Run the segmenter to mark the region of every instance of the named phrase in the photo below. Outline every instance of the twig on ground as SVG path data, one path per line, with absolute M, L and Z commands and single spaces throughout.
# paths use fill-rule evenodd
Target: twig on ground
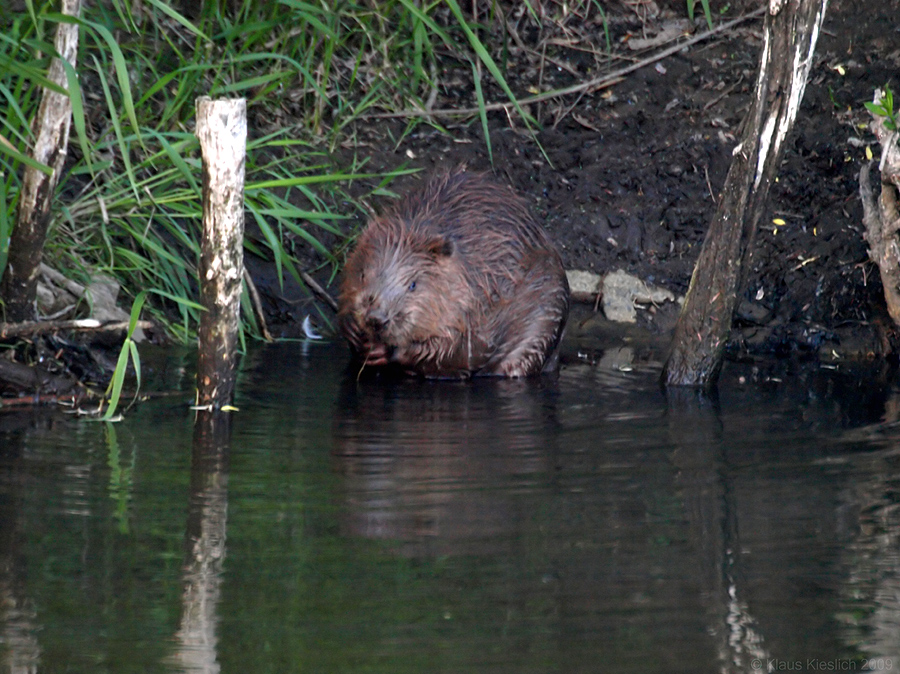
M 705 111 L 714 106 L 733 92 L 735 88 L 743 82 L 744 78 L 742 75 L 737 81 L 727 88 L 719 95 L 709 101 L 703 106 L 703 110 Z
M 60 396 L 53 394 L 39 394 L 16 397 L 0 397 L 0 411 L 7 410 L 26 408 L 48 405 L 58 405 L 70 407 L 74 407 L 84 401 L 88 397 L 84 392 L 77 395 L 69 394 Z
M 657 62 L 690 46 L 706 40 L 718 34 L 725 32 L 746 21 L 761 16 L 767 9 L 763 7 L 662 50 L 646 58 L 586 82 L 520 99 L 518 102 L 520 107 L 567 95 L 587 91 L 594 91 L 609 87 L 621 80 L 626 75 Z M 468 116 L 481 113 L 481 107 L 428 110 L 405 110 L 396 112 L 376 113 L 362 117 L 378 119 L 415 117 Z M 507 110 L 513 102 L 488 103 L 483 108 L 488 111 Z
M 335 299 L 310 275 L 307 272 L 301 271 L 300 276 L 303 281 L 313 293 L 317 297 L 328 305 L 333 311 L 338 312 L 338 305 Z
M 245 266 L 244 271 L 244 279 L 246 283 L 254 312 L 259 323 L 261 332 L 264 339 L 268 342 L 275 341 L 268 329 L 267 324 L 262 306 L 261 298 L 257 288 L 249 272 Z
M 95 319 L 73 319 L 71 320 L 48 320 L 13 323 L 0 323 L 0 339 L 5 339 L 37 334 L 59 330 L 102 332 L 127 331 L 129 327 L 129 321 L 108 321 L 102 322 Z M 149 329 L 154 327 L 153 321 L 136 321 L 136 328 Z

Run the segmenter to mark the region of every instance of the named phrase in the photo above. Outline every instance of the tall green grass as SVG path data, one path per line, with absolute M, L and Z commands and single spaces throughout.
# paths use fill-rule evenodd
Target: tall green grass
M 338 261 L 321 239 L 343 236 L 340 221 L 352 214 L 333 206 L 346 201 L 340 191 L 366 170 L 363 159 L 341 167 L 329 158 L 341 143 L 352 142 L 355 122 L 368 112 L 424 107 L 424 97 L 435 87 L 436 49 L 484 65 L 512 99 L 499 68 L 468 24 L 458 5 L 415 1 L 311 3 L 300 0 L 203 2 L 200 15 L 189 19 L 162 0 L 108 0 L 86 5 L 80 18 L 79 62 L 68 78 L 74 121 L 66 173 L 61 179 L 46 254 L 53 264 L 79 277 L 98 269 L 113 273 L 132 297 L 142 290 L 154 290 L 148 305 L 177 338 L 191 338 L 199 315 L 188 299 L 195 297 L 200 223 L 200 165 L 198 144 L 193 134 L 194 101 L 198 95 L 247 97 L 251 129 L 247 160 L 248 251 L 272 259 L 282 279 L 289 275 L 300 281 L 300 265 L 291 240 L 314 249 L 322 263 L 337 269 Z M 34 164 L 28 153 L 33 140 L 30 127 L 53 50 L 52 39 L 57 22 L 71 20 L 53 12 L 54 2 L 30 0 L 25 9 L 0 20 L 0 98 L 8 108 L 0 121 L 0 271 L 4 266 L 23 164 Z

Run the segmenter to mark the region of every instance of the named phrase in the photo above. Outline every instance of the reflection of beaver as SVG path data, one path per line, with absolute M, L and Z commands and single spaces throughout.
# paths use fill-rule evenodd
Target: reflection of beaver
M 397 364 L 408 372 L 436 378 L 466 378 L 474 375 L 527 376 L 555 367 L 557 350 L 568 312 L 568 286 L 561 260 L 519 196 L 483 176 L 458 170 L 432 179 L 421 193 L 406 198 L 396 209 L 371 221 L 360 235 L 355 249 L 348 259 L 341 288 L 339 318 L 341 330 L 364 365 Z

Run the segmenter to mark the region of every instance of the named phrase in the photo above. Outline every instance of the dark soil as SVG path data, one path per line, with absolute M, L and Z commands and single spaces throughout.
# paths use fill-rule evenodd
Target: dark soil
M 761 16 L 632 73 L 610 88 L 531 106 L 530 111 L 543 125 L 537 136 L 546 158 L 514 114 L 490 113 L 493 168 L 477 118 L 464 121 L 438 120 L 449 133 L 424 125 L 404 137 L 405 120 L 375 119 L 357 131 L 360 142 L 352 151 L 370 158 L 367 170 L 389 170 L 404 166 L 433 170 L 465 163 L 474 169 L 492 170 L 529 198 L 562 253 L 567 268 L 605 272 L 621 269 L 684 296 L 756 82 L 762 26 Z M 734 355 L 753 353 L 809 353 L 821 356 L 885 354 L 891 347 L 878 271 L 867 258 L 857 177 L 869 144 L 877 159 L 879 149 L 867 127 L 868 113 L 864 107 L 876 88 L 891 85 L 900 57 L 900 0 L 834 0 L 830 5 L 801 111 L 785 153 L 782 171 L 769 196 L 769 213 L 763 220 L 736 320 L 730 352 Z M 684 2 L 677 0 L 653 18 L 620 4 L 608 12 L 616 61 L 614 68 L 652 53 L 629 52 L 628 38 L 651 37 L 665 24 L 684 17 Z M 558 47 L 552 56 L 566 66 L 544 71 L 546 88 L 566 86 L 596 77 L 580 43 L 578 50 Z M 509 80 L 525 97 L 527 83 L 535 80 L 534 60 L 511 53 Z M 471 92 L 444 86 L 435 108 L 472 106 Z M 760 2 L 730 2 L 727 13 L 715 18 L 720 23 L 759 7 Z M 658 311 L 647 327 L 665 333 L 678 310 Z M 415 186 L 421 176 L 400 177 L 391 187 L 398 193 Z M 441 82 L 459 81 L 452 68 L 441 74 Z M 597 51 L 606 47 L 601 29 L 596 29 Z M 488 100 L 503 100 L 502 92 L 487 90 Z M 692 31 L 702 32 L 707 26 L 697 21 Z

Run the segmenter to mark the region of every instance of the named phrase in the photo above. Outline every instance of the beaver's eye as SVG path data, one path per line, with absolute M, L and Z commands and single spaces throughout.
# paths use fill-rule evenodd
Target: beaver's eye
M 407 289 L 411 292 L 415 290 L 416 288 L 416 281 L 412 281 Z

